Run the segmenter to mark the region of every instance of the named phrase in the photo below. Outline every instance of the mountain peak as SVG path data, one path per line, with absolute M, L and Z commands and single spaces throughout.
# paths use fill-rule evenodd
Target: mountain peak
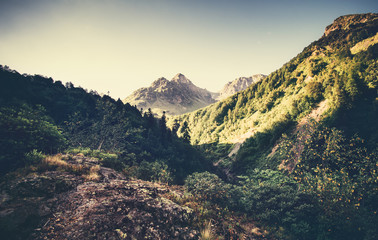
M 188 84 L 192 82 L 181 73 L 179 73 L 175 75 L 172 80 L 173 82 L 182 83 Z
M 257 82 L 266 77 L 266 75 L 260 74 L 255 74 L 255 75 L 248 77 L 241 77 L 237 78 L 233 81 L 228 82 L 219 93 L 219 94 L 216 98 L 217 100 L 221 100 L 238 92 L 244 90 L 250 86 L 252 84 Z
M 212 93 L 196 86 L 182 74 L 178 73 L 170 81 L 163 77 L 156 80 L 152 83 L 150 87 L 145 88 L 141 88 L 135 91 L 123 101 L 138 106 L 136 107 L 146 109 L 151 108 L 153 112 L 160 114 L 164 111 L 169 115 L 176 115 L 186 113 L 206 106 L 215 102 L 215 101 L 212 97 Z
M 356 25 L 364 23 L 368 21 L 377 20 L 378 16 L 378 14 L 374 13 L 367 13 L 365 14 L 354 14 L 341 16 L 336 19 L 335 19 L 333 23 L 326 27 L 324 35 L 327 36 L 332 32 L 339 30 L 346 30 Z

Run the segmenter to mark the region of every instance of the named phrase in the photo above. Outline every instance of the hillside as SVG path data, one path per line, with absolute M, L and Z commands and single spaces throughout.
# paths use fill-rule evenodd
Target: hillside
M 146 112 L 143 116 L 136 108 L 113 99 L 106 95 L 100 96 L 94 91 L 87 91 L 80 87 L 75 87 L 71 82 L 64 85 L 59 81 L 38 75 L 22 75 L 17 72 L 6 67 L 0 66 L 0 82 L 2 86 L 0 90 L 0 154 L 1 174 L 18 167 L 22 167 L 27 162 L 26 155 L 41 152 L 47 154 L 57 153 L 69 148 L 87 148 L 116 153 L 120 157 L 115 161 L 107 164 L 119 169 L 138 166 L 142 163 L 155 163 L 159 166 L 167 166 L 167 173 L 174 171 L 174 181 L 183 182 L 185 176 L 190 173 L 208 165 L 201 153 L 177 137 L 176 133 L 167 128 L 165 117 L 157 118 L 150 112 Z
M 187 121 L 190 127 L 192 143 L 198 145 L 216 142 L 226 144 L 242 143 L 246 139 L 259 132 L 275 131 L 269 144 L 270 148 L 279 135 L 298 123 L 322 102 L 328 103 L 323 108 L 324 117 L 343 128 L 347 131 L 359 133 L 373 142 L 377 140 L 376 129 L 372 121 L 376 115 L 374 108 L 377 84 L 376 80 L 376 63 L 377 46 L 374 41 L 377 31 L 377 14 L 347 16 L 338 18 L 334 23 L 327 27 L 324 36 L 307 47 L 304 51 L 266 78 L 243 91 L 219 102 L 197 111 L 180 116 L 176 118 L 181 122 Z M 364 108 L 359 119 L 367 124 L 354 125 L 350 118 L 357 117 L 358 113 L 347 117 L 346 114 L 353 113 L 352 109 L 359 110 L 355 106 L 363 103 Z M 365 46 L 360 51 L 354 50 L 360 46 Z M 374 127 L 374 131 L 363 127 L 367 126 Z M 349 128 L 349 124 L 353 125 L 353 130 Z
M 118 171 L 103 166 L 103 160 L 97 156 L 86 156 L 82 153 L 70 153 L 47 156 L 40 162 L 23 169 L 10 173 L 1 179 L 0 186 L 0 239 L 172 239 L 199 239 L 203 233 L 203 224 L 210 221 L 212 234 L 234 238 L 242 236 L 246 239 L 265 239 L 257 229 L 255 225 L 250 223 L 250 219 L 245 219 L 246 223 L 236 223 L 234 219 L 242 219 L 238 214 L 230 213 L 225 216 L 213 213 L 217 206 L 208 206 L 187 192 L 183 186 L 171 186 L 162 182 L 151 182 L 132 178 L 129 171 Z M 250 227 L 256 228 L 253 233 L 249 232 Z
M 142 238 L 153 239 L 170 239 L 176 237 L 183 239 L 197 239 L 198 230 L 186 228 L 194 218 L 193 210 L 181 206 L 162 196 L 170 191 L 167 186 L 159 186 L 146 181 L 128 179 L 121 173 L 109 168 L 101 167 L 98 159 L 85 157 L 81 155 L 59 155 L 47 158 L 43 165 L 39 165 L 38 170 L 25 176 L 4 181 L 0 186 L 2 199 L 0 206 L 2 212 L 0 220 L 0 238 L 5 239 L 59 239 L 122 239 L 122 235 L 138 239 Z M 89 174 L 86 169 L 91 169 Z M 170 216 L 169 220 L 164 216 Z
M 184 75 L 179 73 L 170 81 L 164 78 L 160 78 L 153 82 L 150 87 L 138 89 L 125 99 L 122 101 L 132 105 L 136 105 L 138 109 L 142 109 L 147 110 L 149 107 L 155 113 L 162 115 L 164 110 L 168 115 L 176 115 L 186 113 L 207 106 L 215 101 L 212 97 L 212 93 L 196 86 L 188 79 Z
M 189 126 L 192 144 L 200 146 L 213 159 L 213 163 L 227 182 L 214 183 L 213 176 L 208 176 L 208 185 L 204 184 L 206 175 L 196 175 L 194 180 L 190 180 L 191 191 L 206 195 L 206 191 L 214 192 L 214 186 L 228 194 L 225 198 L 219 197 L 211 200 L 211 202 L 234 208 L 258 219 L 280 239 L 377 239 L 378 233 L 374 229 L 378 222 L 378 154 L 377 149 L 378 131 L 376 121 L 378 117 L 377 105 L 378 53 L 377 35 L 378 29 L 378 13 L 341 16 L 326 28 L 324 35 L 279 69 L 261 81 L 234 95 L 200 110 L 176 117 L 170 122 L 183 122 Z

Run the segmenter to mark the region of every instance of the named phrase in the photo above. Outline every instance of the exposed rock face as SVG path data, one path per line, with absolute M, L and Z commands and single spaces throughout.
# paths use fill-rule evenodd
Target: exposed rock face
M 3 182 L 0 191 L 0 239 L 6 239 L 198 239 L 198 232 L 189 226 L 194 217 L 191 208 L 183 207 L 163 197 L 170 190 L 166 187 L 139 180 L 128 180 L 121 174 L 109 168 L 99 167 L 100 180 L 96 182 L 90 181 L 84 181 L 84 177 L 62 171 L 47 171 L 43 173 L 32 173 L 25 177 Z M 83 157 L 75 157 L 70 160 L 72 165 L 79 163 L 88 167 L 95 165 L 95 160 Z
M 326 27 L 324 35 L 327 36 L 332 32 L 340 30 L 346 30 L 357 27 L 360 24 L 366 23 L 368 21 L 377 21 L 378 19 L 378 14 L 374 13 L 370 13 L 366 14 L 360 14 L 348 15 L 342 16 L 338 18 L 330 25 Z
M 206 106 L 215 102 L 215 101 L 212 97 L 212 93 L 196 86 L 188 79 L 184 75 L 179 73 L 170 81 L 164 78 L 160 78 L 153 82 L 150 87 L 138 89 L 124 100 L 124 101 L 136 106 L 145 110 L 151 108 L 154 113 L 160 114 L 164 111 L 170 115 L 177 115 L 192 111 Z
M 150 107 L 153 112 L 161 115 L 164 111 L 169 115 L 178 115 L 193 111 L 203 107 L 205 107 L 219 100 L 227 97 L 245 89 L 250 85 L 260 80 L 265 77 L 265 75 L 259 74 L 248 77 L 242 77 L 226 84 L 220 92 L 214 93 L 196 86 L 187 78 L 183 74 L 179 73 L 170 81 L 165 78 L 160 78 L 153 82 L 149 88 L 141 88 L 137 90 L 125 99 L 122 100 L 145 110 L 149 109 Z
M 223 88 L 218 94 L 219 94 L 216 98 L 217 100 L 221 100 L 238 92 L 244 90 L 250 86 L 252 84 L 257 82 L 266 77 L 266 75 L 261 74 L 257 74 L 250 77 L 240 77 L 226 84 Z

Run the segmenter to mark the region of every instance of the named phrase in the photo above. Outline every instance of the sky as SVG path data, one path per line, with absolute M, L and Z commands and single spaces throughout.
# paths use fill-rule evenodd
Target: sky
M 101 93 L 108 93 L 113 97 L 123 99 L 140 87 L 146 87 L 161 76 L 171 80 L 177 73 L 182 73 L 198 86 L 213 91 L 218 91 L 228 82 L 236 78 L 260 73 L 268 74 L 276 70 L 298 54 L 308 45 L 322 36 L 325 28 L 341 15 L 359 13 L 378 12 L 378 3 L 374 0 L 205 0 L 16 0 L 0 0 L 0 64 L 5 65 L 21 73 L 38 74 L 78 86 Z

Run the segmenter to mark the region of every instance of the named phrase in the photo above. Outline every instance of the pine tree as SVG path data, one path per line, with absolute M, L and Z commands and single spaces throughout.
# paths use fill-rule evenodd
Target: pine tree
M 167 135 L 167 131 L 166 120 L 165 111 L 163 111 L 163 114 L 160 120 L 159 124 L 160 126 L 161 136 L 164 142 L 166 139 Z
M 177 133 L 180 127 L 180 123 L 179 122 L 176 118 L 174 121 L 174 123 L 172 129 L 172 133 L 176 135 L 177 137 Z
M 180 132 L 182 135 L 182 139 L 183 137 L 184 142 L 189 143 L 190 143 L 191 138 L 190 135 L 190 129 L 189 129 L 187 121 L 185 121 L 181 127 Z

